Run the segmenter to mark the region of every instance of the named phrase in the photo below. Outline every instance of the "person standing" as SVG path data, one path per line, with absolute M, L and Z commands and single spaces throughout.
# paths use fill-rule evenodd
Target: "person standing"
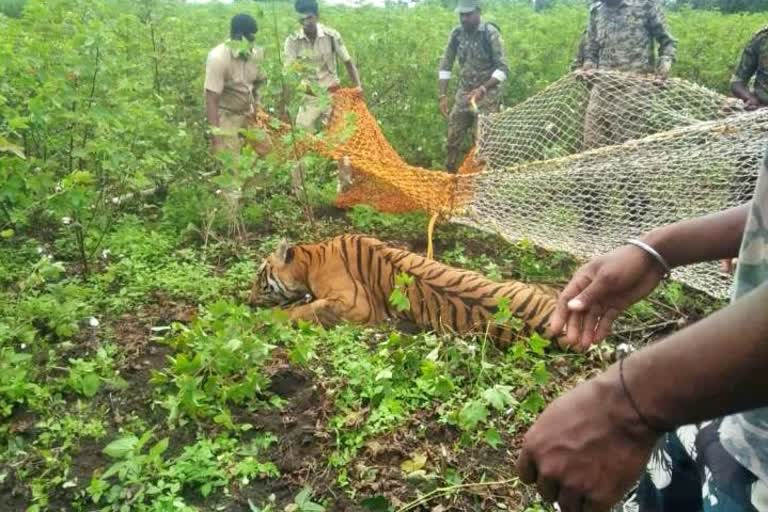
M 509 70 L 505 56 L 503 40 L 500 32 L 494 24 L 481 21 L 481 10 L 478 0 L 460 0 L 455 12 L 459 15 L 460 25 L 453 29 L 439 65 L 439 103 L 440 111 L 448 120 L 448 129 L 446 149 L 446 170 L 452 172 L 456 171 L 461 159 L 461 144 L 468 131 L 474 124 L 478 114 L 486 114 L 499 111 L 502 97 L 501 84 L 508 78 Z M 454 63 L 457 58 L 461 70 L 453 105 L 450 109 L 447 93 Z
M 204 88 L 207 119 L 209 126 L 218 128 L 225 133 L 213 134 L 212 145 L 214 153 L 225 149 L 238 154 L 242 145 L 238 131 L 244 127 L 246 118 L 257 109 L 259 103 L 258 88 L 268 79 L 263 69 L 264 50 L 254 44 L 256 34 L 258 30 L 255 19 L 248 14 L 238 14 L 230 20 L 230 39 L 212 49 L 207 57 Z

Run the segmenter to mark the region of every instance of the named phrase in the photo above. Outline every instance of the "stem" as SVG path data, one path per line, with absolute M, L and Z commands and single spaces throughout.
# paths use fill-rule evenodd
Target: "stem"
M 151 19 L 151 13 L 149 22 L 151 39 L 152 40 L 153 52 L 154 74 L 154 86 L 156 94 L 160 94 L 160 82 L 159 65 L 159 61 L 157 45 L 155 33 L 154 29 L 154 25 Z
M 96 81 L 99 69 L 100 59 L 100 48 L 96 46 L 95 66 L 91 81 L 91 88 L 88 100 L 88 104 L 86 108 L 86 112 L 90 110 L 93 104 L 95 99 Z M 89 137 L 90 128 L 86 125 L 84 131 L 81 145 L 84 149 Z M 78 161 L 78 168 L 82 170 L 83 168 L 83 160 L 81 157 Z
M 519 481 L 517 477 L 503 480 L 490 482 L 479 482 L 449 486 L 438 488 L 413 501 L 406 504 L 397 510 L 397 512 L 406 512 L 414 509 L 437 497 L 445 495 L 460 489 L 499 485 L 505 485 L 513 482 L 517 483 Z

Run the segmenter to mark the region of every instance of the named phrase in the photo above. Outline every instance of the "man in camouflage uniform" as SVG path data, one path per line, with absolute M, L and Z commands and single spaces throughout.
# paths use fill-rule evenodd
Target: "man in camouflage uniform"
M 591 6 L 584 51 L 583 69 L 588 76 L 593 69 L 604 69 L 643 74 L 655 74 L 660 81 L 666 79 L 675 56 L 677 43 L 668 30 L 662 10 L 656 0 L 600 0 Z M 614 97 L 610 99 L 600 86 L 595 86 L 592 91 L 585 122 L 585 148 L 590 149 L 604 145 L 621 143 L 633 137 L 627 122 L 634 113 L 622 107 L 622 103 L 628 106 L 628 102 L 616 102 L 615 96 L 627 97 L 644 92 L 631 89 L 610 91 Z M 658 66 L 654 52 L 654 41 L 658 41 Z
M 666 79 L 675 56 L 677 43 L 668 30 L 661 8 L 657 0 L 602 0 L 592 4 L 587 28 L 582 69 L 585 76 L 590 77 L 595 69 L 613 70 L 644 75 L 655 74 L 658 82 Z M 630 100 L 650 93 L 639 86 L 630 82 L 602 81 L 598 78 L 593 85 L 585 115 L 584 140 L 584 149 L 594 149 L 603 146 L 622 143 L 637 136 L 638 117 L 643 115 Z M 585 187 L 591 191 L 591 200 L 585 216 L 585 228 L 588 232 L 596 230 L 609 199 L 590 183 L 585 183 Z M 641 225 L 647 209 L 647 201 L 638 191 L 628 190 L 625 206 L 630 224 Z M 658 42 L 658 65 L 654 49 L 654 42 Z
M 731 89 L 733 94 L 746 102 L 746 109 L 751 110 L 768 105 L 768 25 L 754 34 L 751 40 L 743 50 L 740 61 L 731 79 Z M 753 75 L 755 79 L 753 91 L 749 90 L 748 85 Z
M 459 0 L 456 12 L 459 16 L 461 24 L 452 31 L 439 68 L 440 111 L 448 120 L 446 169 L 454 173 L 460 163 L 461 144 L 467 132 L 473 125 L 478 113 L 483 114 L 497 112 L 500 106 L 502 94 L 500 84 L 508 78 L 509 70 L 504 53 L 503 41 L 499 30 L 493 24 L 481 22 L 481 11 L 477 0 Z M 454 62 L 458 56 L 461 72 L 453 106 L 449 112 L 447 90 Z

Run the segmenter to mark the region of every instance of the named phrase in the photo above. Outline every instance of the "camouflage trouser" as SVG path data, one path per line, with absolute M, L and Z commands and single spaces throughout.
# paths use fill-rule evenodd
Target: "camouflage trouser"
M 462 161 L 461 146 L 469 130 L 474 126 L 477 116 L 471 109 L 464 97 L 469 91 L 463 91 L 459 90 L 457 92 L 454 104 L 448 119 L 448 130 L 446 148 L 446 160 L 445 167 L 448 172 L 455 172 Z M 501 98 L 497 92 L 489 92 L 477 105 L 479 114 L 486 114 L 498 112 L 500 105 Z
M 637 137 L 643 130 L 641 115 L 648 113 L 637 112 L 639 105 L 639 99 L 644 94 L 639 85 L 627 84 L 602 84 L 595 84 L 591 91 L 585 116 L 583 141 L 585 150 L 594 149 L 608 145 L 619 144 Z

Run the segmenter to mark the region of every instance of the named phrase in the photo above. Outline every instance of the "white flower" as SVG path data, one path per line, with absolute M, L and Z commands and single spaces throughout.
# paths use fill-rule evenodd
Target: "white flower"
M 26 348 L 26 343 L 22 343 L 20 346 L 21 350 L 25 350 Z
M 58 193 L 62 192 L 63 189 L 62 188 L 60 185 L 57 185 L 55 188 L 55 192 Z
M 214 192 L 218 195 L 222 193 L 222 190 L 220 189 L 218 189 Z
M 89 324 L 90 326 L 95 328 L 99 326 L 100 324 L 99 320 L 95 317 L 90 317 L 89 322 Z
M 104 249 L 101 254 L 101 256 L 103 259 L 107 259 L 111 253 L 112 252 L 108 249 Z
M 44 248 L 40 246 L 38 246 L 37 249 L 37 254 L 43 254 L 44 252 Z
M 113 204 L 119 204 L 120 200 L 118 197 L 113 197 L 111 200 Z
M 66 216 L 64 217 L 62 217 L 62 223 L 65 225 L 69 225 L 72 221 L 72 219 L 70 217 Z

